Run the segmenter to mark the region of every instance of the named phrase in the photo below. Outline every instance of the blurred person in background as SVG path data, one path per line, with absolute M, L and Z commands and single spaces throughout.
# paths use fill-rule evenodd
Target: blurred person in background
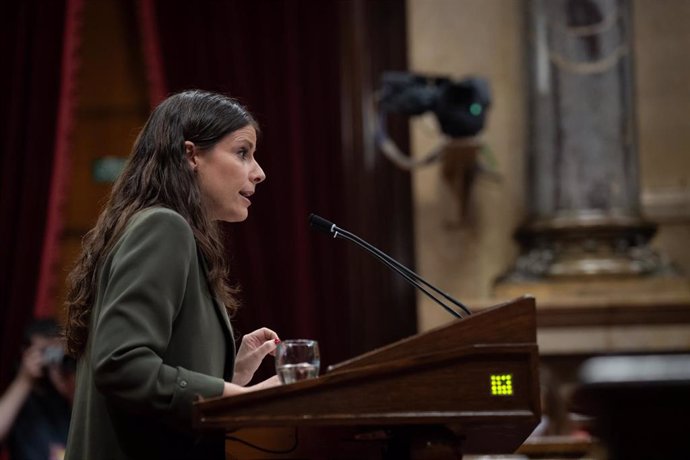
M 66 355 L 59 325 L 53 319 L 40 319 L 30 324 L 25 333 L 25 349 L 15 378 L 0 399 L 0 443 L 8 448 L 11 460 L 59 460 L 63 458 L 69 428 L 71 407 L 75 389 L 75 361 Z

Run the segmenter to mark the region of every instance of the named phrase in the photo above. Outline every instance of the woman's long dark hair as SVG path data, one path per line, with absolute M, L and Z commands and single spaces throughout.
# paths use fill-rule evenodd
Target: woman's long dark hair
M 199 188 L 186 156 L 184 142 L 190 141 L 203 151 L 212 147 L 227 134 L 249 125 L 259 127 L 249 112 L 233 99 L 222 95 L 198 90 L 189 90 L 170 96 L 153 111 L 135 142 L 127 164 L 113 187 L 110 197 L 94 228 L 85 235 L 82 253 L 68 279 L 69 287 L 66 304 L 68 311 L 66 327 L 67 349 L 73 356 L 78 357 L 84 352 L 88 338 L 91 312 L 96 295 L 100 267 L 133 215 L 141 210 L 154 206 L 167 207 L 182 215 L 191 227 L 197 243 L 208 265 L 209 285 L 231 314 L 237 307 L 236 290 L 228 285 L 226 278 L 228 269 L 223 255 L 224 250 L 217 224 L 209 220 L 202 206 Z

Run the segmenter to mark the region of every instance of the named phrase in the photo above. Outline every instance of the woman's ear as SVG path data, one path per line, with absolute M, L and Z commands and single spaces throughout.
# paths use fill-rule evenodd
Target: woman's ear
M 197 159 L 198 153 L 194 143 L 190 141 L 184 141 L 185 155 L 192 171 L 196 171 L 197 167 L 198 167 L 197 163 Z

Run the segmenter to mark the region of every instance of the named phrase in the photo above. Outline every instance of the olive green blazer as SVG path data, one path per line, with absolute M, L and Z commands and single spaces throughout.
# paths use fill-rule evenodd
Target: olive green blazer
M 169 459 L 224 458 L 223 433 L 203 434 L 195 433 L 192 427 L 192 404 L 196 399 L 221 396 L 225 380 L 232 380 L 235 349 L 231 326 L 225 308 L 210 294 L 203 257 L 197 247 L 191 228 L 184 218 L 172 210 L 157 207 L 144 210 L 133 216 L 122 235 L 100 267 L 97 293 L 90 319 L 90 332 L 85 352 L 78 362 L 76 392 L 66 454 L 66 460 L 119 459 Z

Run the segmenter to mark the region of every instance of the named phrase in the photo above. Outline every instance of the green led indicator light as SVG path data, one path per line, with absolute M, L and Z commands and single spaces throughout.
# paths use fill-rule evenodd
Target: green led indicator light
M 477 103 L 472 103 L 469 108 L 470 113 L 474 116 L 479 116 L 482 112 L 482 108 L 481 104 Z
M 490 376 L 491 384 L 491 394 L 494 396 L 508 396 L 513 395 L 512 374 L 493 374 Z

